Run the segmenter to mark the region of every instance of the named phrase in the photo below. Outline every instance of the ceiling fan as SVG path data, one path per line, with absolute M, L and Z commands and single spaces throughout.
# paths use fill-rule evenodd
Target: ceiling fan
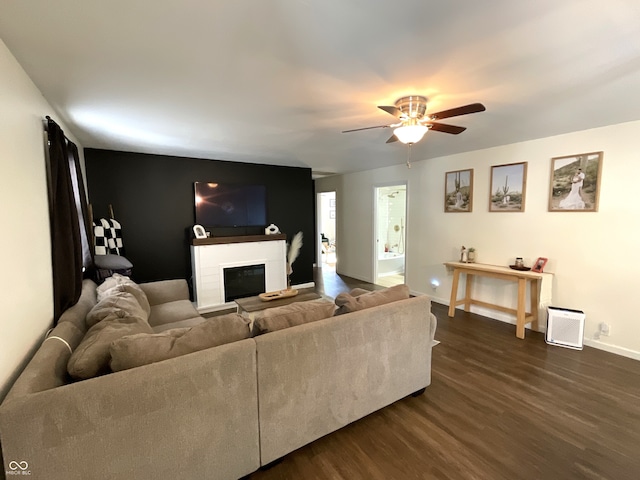
M 345 133 L 380 128 L 394 128 L 394 133 L 385 143 L 391 143 L 399 140 L 403 143 L 411 145 L 420 141 L 428 129 L 456 135 L 461 133 L 467 128 L 437 122 L 437 120 L 485 111 L 487 109 L 480 103 L 475 103 L 431 114 L 426 114 L 427 98 L 422 96 L 406 96 L 397 100 L 394 106 L 377 106 L 381 109 L 399 119 L 399 123 L 346 130 L 341 133 Z

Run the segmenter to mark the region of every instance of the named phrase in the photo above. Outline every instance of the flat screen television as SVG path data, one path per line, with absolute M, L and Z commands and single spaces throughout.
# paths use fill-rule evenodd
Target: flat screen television
M 262 227 L 267 226 L 266 185 L 229 184 L 206 182 L 195 182 L 195 223 L 206 227 Z

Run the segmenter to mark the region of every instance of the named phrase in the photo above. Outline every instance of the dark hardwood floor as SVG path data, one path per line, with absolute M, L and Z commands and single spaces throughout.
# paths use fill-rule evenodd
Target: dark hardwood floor
M 365 282 L 346 276 L 336 274 L 335 268 L 314 268 L 314 280 L 316 291 L 320 294 L 335 298 L 340 293 L 347 292 L 354 288 L 362 288 L 370 290 L 382 289 L 384 287 Z
M 488 479 L 585 479 L 640 480 L 640 362 L 588 347 L 578 351 L 547 345 L 542 334 L 527 330 L 525 341 L 515 338 L 515 326 L 458 310 L 454 319 L 449 319 L 445 305 L 432 304 L 439 323 L 435 338 L 442 342 L 433 349 L 432 383 L 422 396 L 404 399 L 294 452 L 268 470 L 256 472 L 248 477 L 253 480 L 282 479 Z M 377 288 L 369 284 L 319 271 L 318 290 L 331 296 L 354 287 Z

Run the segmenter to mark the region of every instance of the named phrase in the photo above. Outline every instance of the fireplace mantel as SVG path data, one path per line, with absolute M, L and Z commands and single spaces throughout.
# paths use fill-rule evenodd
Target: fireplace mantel
M 192 239 L 192 246 L 214 245 L 233 243 L 261 242 L 266 241 L 273 241 L 286 240 L 286 234 L 274 234 L 272 235 L 255 235 L 233 236 L 210 237 L 199 239 Z
M 224 269 L 242 266 L 259 265 L 265 265 L 265 283 L 266 291 L 274 291 L 286 288 L 286 235 L 261 235 L 226 237 L 217 237 L 202 239 L 194 239 L 191 246 L 192 270 L 195 301 L 197 309 L 201 313 L 229 308 L 235 306 L 233 302 L 225 303 Z

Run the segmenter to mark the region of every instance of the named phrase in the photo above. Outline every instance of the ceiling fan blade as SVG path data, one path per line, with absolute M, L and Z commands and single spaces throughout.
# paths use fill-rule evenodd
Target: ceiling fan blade
M 373 129 L 382 128 L 388 128 L 392 125 L 381 125 L 377 126 L 368 127 L 353 129 L 342 131 L 342 133 L 346 133 L 358 131 Z
M 394 116 L 399 118 L 404 115 L 403 112 L 396 107 L 394 106 L 378 106 L 378 108 Z
M 459 134 L 466 130 L 466 127 L 462 127 L 451 125 L 439 123 L 434 123 L 430 122 L 425 125 L 429 126 L 430 130 L 433 130 L 446 133 L 453 134 Z
M 398 141 L 398 139 L 394 133 L 386 142 L 387 143 L 392 143 Z
M 455 108 L 427 115 L 429 120 L 436 120 L 458 116 L 468 114 L 481 112 L 486 110 L 485 106 L 480 103 L 475 103 Z

